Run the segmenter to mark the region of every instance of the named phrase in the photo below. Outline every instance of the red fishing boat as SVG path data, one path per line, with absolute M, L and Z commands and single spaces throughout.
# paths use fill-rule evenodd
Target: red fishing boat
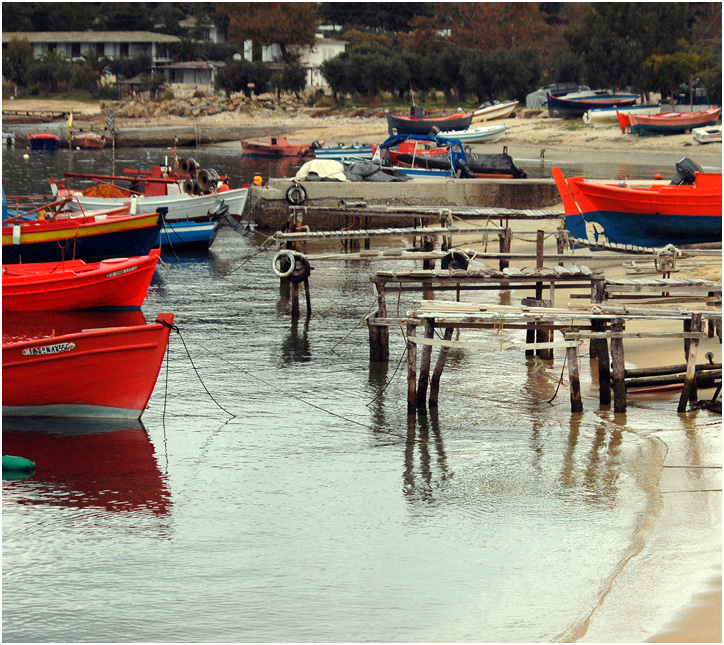
M 423 117 L 422 109 L 417 106 L 411 106 L 411 113 L 409 117 L 394 115 L 386 113 L 389 134 L 408 134 L 427 135 L 432 132 L 463 131 L 468 129 L 474 117 L 474 112 L 460 112 L 452 115 L 437 117 Z
M 242 149 L 242 153 L 247 156 L 268 157 L 300 157 L 313 156 L 315 148 L 320 148 L 325 145 L 325 140 L 305 143 L 292 142 L 285 137 L 280 136 L 267 139 L 242 139 L 241 143 Z
M 140 418 L 150 398 L 157 380 L 173 324 L 174 314 L 161 313 L 154 323 L 130 326 L 93 329 L 68 334 L 7 343 L 2 346 L 2 410 L 3 416 L 38 416 L 115 418 L 136 419 Z
M 110 259 L 95 263 L 87 263 L 81 260 L 70 260 L 62 262 L 2 265 L 2 311 L 55 311 L 104 307 L 125 308 L 140 308 L 145 298 L 160 255 L 159 249 L 153 249 L 148 256 Z
M 58 149 L 60 142 L 60 137 L 49 133 L 38 133 L 36 134 L 32 134 L 27 137 L 28 144 L 31 150 L 40 151 L 54 151 Z
M 87 132 L 85 133 L 81 133 L 74 135 L 71 141 L 73 147 L 87 149 L 100 149 L 104 147 L 106 142 L 105 137 L 93 132 Z
M 563 202 L 567 227 L 573 237 L 592 241 L 655 247 L 661 247 L 670 244 L 679 245 L 722 242 L 722 173 L 704 173 L 699 165 L 685 157 L 677 165 L 677 172 L 671 184 L 657 184 L 646 187 L 631 186 L 624 180 L 614 184 L 590 182 L 581 177 L 565 178 L 560 168 L 554 168 L 552 173 Z

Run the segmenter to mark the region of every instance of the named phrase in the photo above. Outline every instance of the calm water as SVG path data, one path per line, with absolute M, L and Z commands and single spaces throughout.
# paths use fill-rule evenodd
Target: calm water
M 3 482 L 3 640 L 7 642 L 374 642 L 443 641 L 534 642 L 585 638 L 589 618 L 608 599 L 632 562 L 643 562 L 645 588 L 653 601 L 682 587 L 684 576 L 702 564 L 702 543 L 718 539 L 691 522 L 686 539 L 669 546 L 674 584 L 646 562 L 663 500 L 657 487 L 668 448 L 661 433 L 675 433 L 686 464 L 704 461 L 720 433 L 719 419 L 706 412 L 678 417 L 674 397 L 637 402 L 627 416 L 598 410 L 586 360 L 582 361 L 585 413 L 571 417 L 566 379 L 557 393 L 563 356 L 550 363 L 495 349 L 500 340 L 488 334 L 491 352 L 451 351 L 443 376 L 439 412 L 410 420 L 406 413 L 406 374 L 401 333 L 392 331 L 389 366 L 370 365 L 363 318 L 373 304 L 370 272 L 400 268 L 395 263 L 317 263 L 311 281 L 313 315 L 294 321 L 259 234 L 247 238 L 223 229 L 208 254 L 163 257 L 142 312 L 148 321 L 163 311 L 175 312 L 180 334 L 172 334 L 169 354 L 142 424 L 3 420 L 3 454 L 20 454 L 38 462 L 37 473 L 29 479 Z M 107 153 L 60 153 L 23 160 L 20 152 L 3 153 L 3 176 L 8 194 L 43 193 L 47 176 L 68 170 L 112 171 Z M 289 173 L 239 160 L 234 152 L 214 149 L 193 155 L 205 166 L 230 174 L 232 187 L 256 174 L 279 176 Z M 162 150 L 121 150 L 115 167 L 147 166 L 162 157 Z M 14 319 L 5 313 L 3 330 L 80 324 L 71 318 Z M 616 631 L 603 640 L 636 640 L 652 615 L 628 604 L 632 634 Z M 404 294 L 399 312 L 412 308 L 419 295 Z M 703 501 L 695 497 L 685 508 L 695 518 Z M 498 302 L 493 292 L 464 299 Z

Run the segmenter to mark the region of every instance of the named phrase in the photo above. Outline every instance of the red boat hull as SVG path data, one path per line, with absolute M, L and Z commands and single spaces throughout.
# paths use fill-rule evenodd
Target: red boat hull
M 160 254 L 159 249 L 154 249 L 149 256 L 110 259 L 102 262 L 87 264 L 80 259 L 57 263 L 46 263 L 3 265 L 2 274 L 2 301 L 3 311 L 58 311 L 104 307 L 140 308 L 144 300 Z
M 3 369 L 3 416 L 37 416 L 136 419 L 140 418 L 150 398 L 156 383 L 168 342 L 174 314 L 159 314 L 156 322 L 150 324 L 89 330 L 65 335 L 2 345 Z
M 273 137 L 267 140 L 257 139 L 248 139 L 242 140 L 242 153 L 247 156 L 280 157 L 301 157 L 313 155 L 313 146 L 315 142 L 303 143 L 297 143 L 289 141 L 286 137 Z M 323 139 L 318 145 L 323 146 L 325 142 Z

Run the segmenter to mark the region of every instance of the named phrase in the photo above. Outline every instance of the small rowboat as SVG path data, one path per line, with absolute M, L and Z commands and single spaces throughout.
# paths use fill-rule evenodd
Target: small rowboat
M 35 416 L 139 419 L 145 409 L 156 383 L 173 325 L 174 315 L 162 312 L 154 323 L 122 327 L 103 328 L 3 344 L 2 351 L 2 416 Z
M 661 113 L 661 105 L 653 104 L 644 104 L 642 105 L 636 105 L 625 107 L 619 107 L 597 108 L 589 110 L 582 116 L 584 123 L 594 125 L 605 125 L 618 122 L 619 114 L 638 114 L 651 115 Z
M 325 141 L 302 143 L 289 141 L 286 137 L 272 137 L 268 139 L 244 139 L 241 141 L 242 153 L 247 156 L 258 157 L 304 157 L 314 155 L 314 148 L 324 146 Z
M 465 131 L 450 131 L 445 133 L 446 137 L 457 139 L 464 143 L 492 143 L 496 142 L 506 133 L 506 128 L 504 123 L 499 125 L 493 125 L 485 127 L 472 128 Z
M 516 101 L 497 102 L 491 105 L 482 104 L 478 109 L 473 112 L 473 122 L 507 118 L 520 103 L 516 99 Z
M 693 129 L 692 132 L 694 140 L 702 144 L 722 142 L 722 126 L 710 126 L 712 127 L 697 128 Z
M 72 260 L 61 262 L 2 265 L 2 306 L 4 312 L 17 311 L 57 311 L 105 307 L 139 309 L 144 301 L 160 255 L 159 249 L 154 249 L 148 256 L 129 258 L 117 258 L 89 264 L 81 260 Z
M 86 133 L 80 133 L 74 136 L 71 141 L 73 147 L 85 149 L 101 149 L 105 146 L 106 138 L 93 132 L 88 132 Z
M 682 134 L 697 128 L 716 125 L 722 111 L 721 106 L 704 110 L 689 112 L 670 112 L 653 115 L 642 115 L 630 114 L 619 117 L 619 122 L 623 131 L 626 131 L 626 117 L 628 122 L 632 134 L 641 135 L 655 135 Z
M 638 95 L 632 94 L 612 94 L 602 90 L 595 90 L 559 96 L 550 96 L 547 102 L 548 112 L 551 117 L 564 118 L 581 118 L 585 112 L 594 109 L 612 107 L 622 107 L 634 105 L 638 99 Z
M 39 133 L 35 134 L 32 134 L 27 137 L 28 144 L 31 150 L 38 151 L 54 151 L 58 149 L 60 143 L 60 139 L 58 136 L 47 133 Z
M 462 112 L 447 116 L 437 117 L 432 117 L 412 116 L 408 117 L 393 115 L 386 111 L 386 116 L 388 124 L 388 134 L 410 135 L 408 134 L 423 135 L 428 135 L 432 132 L 462 131 L 467 130 L 472 120 L 473 116 L 473 112 Z

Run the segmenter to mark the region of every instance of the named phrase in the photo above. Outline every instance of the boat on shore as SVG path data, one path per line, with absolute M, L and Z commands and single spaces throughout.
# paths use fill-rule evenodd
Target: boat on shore
M 612 107 L 591 109 L 584 113 L 582 118 L 585 123 L 593 125 L 606 125 L 612 123 L 616 124 L 619 120 L 619 114 L 638 114 L 651 115 L 660 113 L 662 106 L 657 104 L 643 104 L 641 105 L 634 105 L 626 107 Z
M 492 143 L 496 142 L 506 133 L 506 128 L 504 123 L 499 125 L 494 125 L 479 127 L 461 131 L 449 131 L 444 133 L 447 138 L 457 139 L 464 143 Z
M 629 128 L 632 134 L 643 136 L 652 135 L 665 135 L 686 133 L 694 129 L 716 125 L 722 111 L 721 107 L 691 112 L 670 112 L 652 115 L 643 115 L 631 114 L 619 116 L 619 122 L 623 131 Z
M 696 128 L 692 130 L 694 140 L 701 144 L 722 142 L 722 126 L 709 126 L 711 127 Z
M 54 151 L 58 149 L 60 142 L 60 137 L 49 133 L 36 133 L 27 136 L 28 147 L 33 151 Z
M 106 138 L 93 132 L 84 132 L 73 136 L 71 140 L 72 147 L 86 149 L 101 149 L 105 146 Z
M 371 159 L 373 152 L 371 144 L 364 144 L 357 143 L 353 144 L 339 144 L 335 146 L 324 146 L 314 148 L 315 159 L 340 161 L 341 162 L 355 160 Z
M 159 249 L 153 249 L 148 256 L 110 259 L 95 263 L 87 263 L 82 260 L 70 260 L 62 262 L 17 264 L 5 264 L 2 268 L 2 307 L 4 312 L 31 311 L 58 311 L 94 308 L 111 308 L 140 309 L 145 298 L 160 255 Z
M 657 184 L 646 187 L 631 186 L 624 180 L 614 184 L 605 184 L 588 181 L 581 177 L 565 178 L 560 168 L 554 168 L 552 174 L 564 205 L 566 226 L 572 237 L 599 243 L 603 242 L 653 247 L 662 247 L 671 243 L 678 246 L 722 241 L 722 173 L 704 173 L 698 165 L 687 157 L 678 162 L 676 174 L 671 184 Z
M 251 157 L 305 157 L 313 155 L 316 148 L 324 146 L 326 140 L 307 142 L 303 143 L 290 141 L 286 137 L 280 136 L 264 139 L 241 139 L 242 154 Z
M 520 102 L 515 100 L 513 101 L 507 101 L 481 104 L 473 113 L 472 122 L 484 121 L 507 118 L 513 112 Z
M 140 419 L 154 389 L 167 346 L 174 319 L 174 314 L 161 312 L 154 323 L 130 326 L 93 329 L 62 335 L 4 343 L 2 349 L 2 416 L 89 417 L 97 418 Z
M 391 136 L 395 134 L 404 135 L 428 135 L 435 132 L 458 131 L 463 131 L 468 129 L 472 121 L 473 112 L 460 112 L 452 115 L 437 117 L 422 117 L 422 110 L 417 106 L 412 106 L 410 117 L 392 115 L 387 110 L 386 115 L 388 126 L 388 132 Z
M 638 99 L 638 95 L 632 94 L 611 93 L 604 90 L 596 90 L 568 94 L 561 96 L 550 95 L 547 104 L 549 115 L 555 118 L 581 118 L 583 114 L 593 109 L 612 107 L 622 107 L 634 105 Z

